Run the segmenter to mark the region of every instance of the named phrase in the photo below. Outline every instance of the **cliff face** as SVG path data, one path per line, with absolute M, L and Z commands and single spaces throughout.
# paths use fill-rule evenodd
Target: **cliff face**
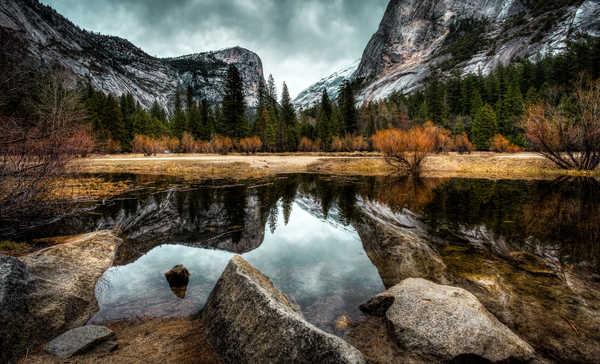
M 0 32 L 5 39 L 11 37 L 11 43 L 18 42 L 23 56 L 23 64 L 35 68 L 49 68 L 58 65 L 70 70 L 80 79 L 90 81 L 94 87 L 106 93 L 112 93 L 119 96 L 130 91 L 136 100 L 148 109 L 155 100 L 165 108 L 169 108 L 178 85 L 184 89 L 191 85 L 196 99 L 207 98 L 210 103 L 219 102 L 222 98 L 229 64 L 235 64 L 239 69 L 246 86 L 246 100 L 250 106 L 256 104 L 259 81 L 264 80 L 261 60 L 255 53 L 239 47 L 169 59 L 159 59 L 149 55 L 125 39 L 88 32 L 79 28 L 49 7 L 42 5 L 36 0 L 1 0 L 0 5 Z M 13 52 L 3 41 L 0 54 Z
M 561 0 L 551 1 L 527 0 L 391 0 L 377 32 L 373 35 L 364 52 L 357 70 L 351 77 L 362 85 L 358 99 L 360 103 L 386 98 L 394 91 L 410 92 L 420 88 L 428 76 L 434 71 L 450 74 L 455 72 L 462 74 L 481 72 L 486 75 L 500 63 L 506 65 L 516 57 L 531 57 L 564 51 L 567 40 L 576 38 L 579 34 L 600 36 L 600 0 Z M 322 92 L 323 87 L 317 87 L 316 93 Z

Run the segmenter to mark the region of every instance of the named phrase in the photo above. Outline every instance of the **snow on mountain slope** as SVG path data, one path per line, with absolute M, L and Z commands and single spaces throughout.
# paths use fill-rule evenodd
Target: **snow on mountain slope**
M 600 0 L 556 0 L 552 1 L 522 0 L 390 0 L 387 9 L 378 29 L 367 45 L 356 71 L 350 77 L 361 85 L 357 99 L 359 103 L 374 101 L 386 98 L 396 91 L 411 92 L 422 87 L 427 77 L 435 70 L 447 74 L 457 72 L 462 75 L 480 72 L 487 74 L 501 64 L 505 65 L 517 57 L 535 57 L 548 53 L 556 53 L 564 51 L 567 41 L 581 35 L 600 36 Z M 296 106 L 301 109 L 318 102 L 323 88 L 333 88 L 330 84 L 339 84 L 337 73 L 325 78 L 301 93 L 295 101 Z M 471 53 L 466 55 L 455 52 L 453 46 L 465 37 L 479 37 L 478 47 L 470 49 Z
M 320 102 L 323 89 L 327 89 L 329 97 L 333 99 L 337 97 L 340 85 L 346 80 L 351 80 L 354 73 L 358 67 L 360 60 L 356 60 L 356 61 L 331 75 L 322 79 L 305 90 L 300 93 L 294 100 L 294 105 L 299 111 L 310 107 Z

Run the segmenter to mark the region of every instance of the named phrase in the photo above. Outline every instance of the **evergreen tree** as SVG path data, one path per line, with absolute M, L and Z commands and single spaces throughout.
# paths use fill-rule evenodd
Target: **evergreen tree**
M 185 112 L 184 113 L 181 97 L 181 93 L 180 89 L 177 89 L 175 95 L 175 101 L 173 117 L 171 123 L 173 133 L 176 137 L 181 138 L 183 133 L 186 129 L 186 121 L 187 123 Z
M 224 133 L 229 136 L 237 138 L 245 138 L 248 134 L 248 127 L 245 121 L 245 115 L 246 107 L 244 97 L 243 82 L 239 72 L 235 65 L 231 64 L 228 69 L 227 80 L 223 102 L 223 109 Z
M 497 123 L 496 114 L 493 108 L 490 105 L 486 104 L 479 109 L 473 121 L 472 128 L 472 140 L 474 145 L 480 150 L 489 150 L 490 146 L 490 139 L 497 134 Z
M 121 145 L 122 150 L 127 151 L 131 151 L 131 141 L 133 140 L 134 132 L 134 116 L 137 110 L 135 101 L 133 95 L 130 93 L 121 96 L 120 101 L 121 113 L 124 121 L 124 125 L 126 132 L 126 139 L 125 144 Z
M 338 104 L 340 111 L 340 116 L 339 135 L 346 133 L 355 134 L 358 130 L 358 118 L 357 111 L 355 106 L 356 102 L 353 89 L 349 81 L 345 80 L 340 87 L 338 99 Z M 336 129 L 336 134 L 338 133 Z
M 277 94 L 275 82 L 274 78 L 271 73 L 268 78 L 267 91 L 267 97 L 269 105 L 276 105 L 277 101 Z
M 326 89 L 323 89 L 322 98 L 319 113 L 317 120 L 317 133 L 318 137 L 321 141 L 321 149 L 325 151 L 329 150 L 331 145 L 332 137 L 331 126 L 332 110 L 332 106 Z
M 209 122 L 210 114 L 210 107 L 207 100 L 203 98 L 200 103 L 199 108 L 199 117 L 200 123 L 199 121 L 198 127 L 195 131 L 198 139 L 205 140 L 211 140 L 210 120 Z
M 470 114 L 473 119 L 474 119 L 479 112 L 479 111 L 484 104 L 482 98 L 478 89 L 474 89 L 471 95 L 470 107 L 471 107 L 469 114 Z
M 263 141 L 265 148 L 265 150 L 271 152 L 275 150 L 277 146 L 277 119 L 278 121 L 276 110 L 273 106 L 268 108 L 263 108 L 263 110 L 265 121 L 265 137 Z
M 163 123 L 167 123 L 167 116 L 165 111 L 159 104 L 155 99 L 150 109 L 150 114 L 152 118 L 155 118 Z
M 281 118 L 285 126 L 286 136 L 286 151 L 295 151 L 298 145 L 299 141 L 297 130 L 297 117 L 295 109 L 290 96 L 288 88 L 284 81 L 283 86 L 281 104 Z

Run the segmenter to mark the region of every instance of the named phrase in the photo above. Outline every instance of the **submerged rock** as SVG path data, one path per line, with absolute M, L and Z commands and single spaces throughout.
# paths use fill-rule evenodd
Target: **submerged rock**
M 176 296 L 181 299 L 185 298 L 189 281 L 190 274 L 186 267 L 182 265 L 177 265 L 167 272 L 165 273 L 165 277 L 168 282 L 172 292 Z
M 186 267 L 182 265 L 177 265 L 167 272 L 166 271 L 165 276 L 171 287 L 183 287 L 187 286 L 189 282 L 190 274 Z
M 208 299 L 201 315 L 211 341 L 215 349 L 226 362 L 235 363 L 367 363 L 359 351 L 340 338 L 322 331 L 304 320 L 302 315 L 286 296 L 276 289 L 270 279 L 251 266 L 239 256 L 235 256 L 229 263 Z
M 383 293 L 376 296 L 361 306 L 366 313 L 384 315 L 399 346 L 405 349 L 411 355 L 426 360 L 455 360 L 468 357 L 500 362 L 511 360 L 526 361 L 532 359 L 535 353 L 532 347 L 521 339 L 497 319 L 469 292 L 461 288 L 439 285 L 423 279 L 407 279 Z
M 13 353 L 17 351 L 22 351 L 25 344 L 19 340 L 19 336 L 14 334 L 21 331 L 27 314 L 27 305 L 26 296 L 29 283 L 29 274 L 26 266 L 16 258 L 8 256 L 0 255 L 0 362 L 5 363 L 13 359 Z
M 103 326 L 88 325 L 71 330 L 66 332 L 49 342 L 44 349 L 48 353 L 55 355 L 63 359 L 67 359 L 75 355 L 83 353 L 98 344 L 106 342 L 115 336 L 114 332 Z

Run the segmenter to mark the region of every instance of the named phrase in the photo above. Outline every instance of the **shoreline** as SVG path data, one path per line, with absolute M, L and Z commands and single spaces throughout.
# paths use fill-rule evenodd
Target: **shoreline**
M 384 162 L 384 158 L 378 153 L 305 153 L 261 154 L 252 155 L 238 154 L 223 155 L 209 154 L 168 154 L 146 157 L 140 154 L 104 155 L 95 155 L 75 161 L 72 165 L 73 170 L 85 173 L 125 173 L 182 177 L 186 179 L 199 179 L 222 178 L 241 179 L 267 177 L 279 174 L 300 173 L 314 173 L 336 175 L 386 176 L 399 173 Z M 589 172 L 559 169 L 539 154 L 526 152 L 513 154 L 486 152 L 476 152 L 471 154 L 461 155 L 457 153 L 437 154 L 427 157 L 423 166 L 422 177 L 450 178 L 506 179 L 551 179 L 562 176 L 575 177 L 591 177 L 600 178 L 600 170 Z

